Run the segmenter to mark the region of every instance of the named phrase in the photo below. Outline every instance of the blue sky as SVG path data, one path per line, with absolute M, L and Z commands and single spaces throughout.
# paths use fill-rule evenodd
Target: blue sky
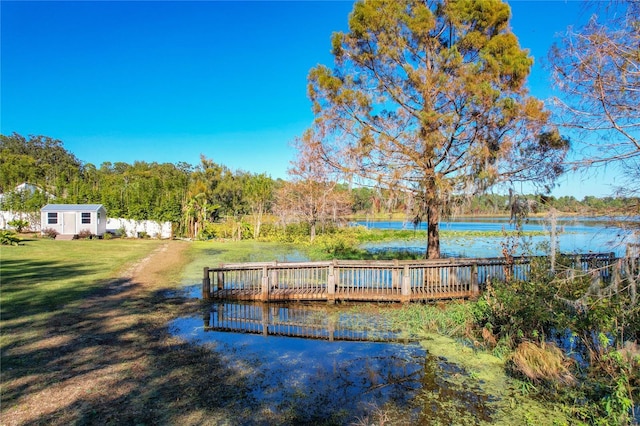
M 307 71 L 319 63 L 331 65 L 330 38 L 333 31 L 345 31 L 352 1 L 297 1 L 99 2 L 0 2 L 1 29 L 0 130 L 1 134 L 44 135 L 63 140 L 65 147 L 83 161 L 92 163 L 145 161 L 198 163 L 200 154 L 228 167 L 284 178 L 294 153 L 289 143 L 311 123 L 313 117 L 306 94 Z M 585 19 L 581 2 L 549 1 L 512 1 L 512 27 L 522 46 L 530 49 L 536 61 L 529 83 L 532 94 L 545 99 L 551 94 L 542 64 L 554 37 L 569 25 Z M 609 192 L 603 175 L 579 185 L 580 177 L 563 178 L 554 195 L 602 195 Z

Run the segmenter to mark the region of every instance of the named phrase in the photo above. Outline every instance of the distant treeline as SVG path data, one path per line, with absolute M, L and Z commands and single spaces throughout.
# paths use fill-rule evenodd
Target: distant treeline
M 62 142 L 45 136 L 31 136 L 27 138 L 15 133 L 10 136 L 0 135 L 0 193 L 4 194 L 0 206 L 2 210 L 35 212 L 48 202 L 65 203 L 99 203 L 105 206 L 110 216 L 140 220 L 171 221 L 178 235 L 194 236 L 207 231 L 207 225 L 225 220 L 240 223 L 246 221 L 247 234 L 258 236 L 260 223 L 249 218 L 271 214 L 278 215 L 286 210 L 288 218 L 280 218 L 282 223 L 295 221 L 295 209 L 278 208 L 278 195 L 289 183 L 261 174 L 232 170 L 202 156 L 200 164 L 194 165 L 182 162 L 174 164 L 137 161 L 132 164 L 104 162 L 99 166 L 83 162 L 65 149 Z M 357 187 L 350 189 L 345 183 L 331 186 L 331 191 L 341 193 L 351 208 L 340 212 L 341 218 L 348 214 L 372 215 L 409 214 L 411 202 L 407 195 L 377 188 Z M 542 212 L 552 207 L 562 212 L 586 214 L 607 214 L 638 210 L 638 199 L 608 197 L 600 198 L 588 196 L 581 200 L 568 196 L 556 198 L 529 195 L 518 199 L 526 201 L 532 212 Z M 481 215 L 509 214 L 514 198 L 507 195 L 487 194 L 453 201 L 451 213 Z M 27 182 L 40 190 L 15 191 L 16 186 Z M 321 217 L 325 220 L 341 219 L 328 214 Z M 298 211 L 303 212 L 305 206 L 300 206 Z

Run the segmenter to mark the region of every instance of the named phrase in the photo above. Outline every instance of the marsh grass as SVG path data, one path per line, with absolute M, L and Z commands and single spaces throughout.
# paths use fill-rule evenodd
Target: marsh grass
M 379 229 L 368 229 L 361 227 L 356 227 L 356 234 L 359 242 L 363 243 L 368 242 L 379 242 L 395 240 L 405 240 L 409 241 L 418 240 L 426 240 L 427 235 L 426 231 L 405 229 L 403 230 Z M 463 230 L 445 230 L 440 230 L 440 236 L 442 239 L 463 238 L 484 238 L 505 237 L 505 232 L 509 235 L 515 232 L 510 231 L 486 231 Z M 526 237 L 537 236 L 543 236 L 547 234 L 543 231 L 524 231 L 517 235 Z
M 398 309 L 389 310 L 387 314 L 391 319 L 395 327 L 400 327 L 411 337 L 421 336 L 427 333 L 438 333 L 446 336 L 455 337 L 472 338 L 471 328 L 473 327 L 475 318 L 475 304 L 464 301 L 450 301 L 437 303 L 417 304 L 419 303 L 405 305 Z
M 559 383 L 565 385 L 572 385 L 576 381 L 569 368 L 571 364 L 565 355 L 555 344 L 543 342 L 539 344 L 532 342 L 526 341 L 519 344 L 514 351 L 510 358 L 516 371 L 525 376 L 534 383 L 546 382 L 553 385 Z
M 373 249 L 362 248 L 362 245 L 389 242 L 412 242 L 414 246 L 416 242 L 424 243 L 426 248 L 427 231 L 408 229 L 369 229 L 363 226 L 339 227 L 329 227 L 320 231 L 312 243 L 309 237 L 309 231 L 303 226 L 290 226 L 282 228 L 271 225 L 265 228 L 265 233 L 260 238 L 261 242 L 270 244 L 293 245 L 310 260 L 336 259 L 365 260 L 384 260 L 397 259 L 412 260 L 424 258 L 423 250 Z M 457 245 L 464 245 L 478 238 L 503 238 L 507 235 L 515 235 L 515 231 L 476 231 L 440 230 L 441 241 L 455 240 Z M 528 237 L 545 235 L 544 231 L 528 231 L 516 233 L 518 237 Z M 249 244 L 261 244 L 255 242 L 245 241 Z

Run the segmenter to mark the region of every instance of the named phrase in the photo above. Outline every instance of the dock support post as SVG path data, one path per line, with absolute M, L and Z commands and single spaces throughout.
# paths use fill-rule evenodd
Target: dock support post
M 222 271 L 218 271 L 217 274 L 217 288 L 219 291 L 224 289 L 224 272 Z
M 332 304 L 335 303 L 335 295 L 336 285 L 334 271 L 334 264 L 330 264 L 329 267 L 328 275 L 327 280 L 327 299 L 328 303 Z
M 269 281 L 268 270 L 266 266 L 264 266 L 262 271 L 261 292 L 261 300 L 265 302 L 269 300 Z
M 410 302 L 411 298 L 411 278 L 408 265 L 404 265 L 404 273 L 402 278 L 401 291 L 401 300 L 404 304 Z
M 203 273 L 202 290 L 202 296 L 204 300 L 210 300 L 211 298 L 211 284 L 210 280 L 209 269 L 208 267 L 204 267 Z
M 279 272 L 277 268 L 278 264 L 277 260 L 275 261 L 274 262 L 274 269 L 271 270 L 271 274 L 270 283 L 271 289 L 274 290 L 279 288 Z
M 207 312 L 203 314 L 203 318 L 204 328 L 205 331 L 213 325 L 213 321 L 211 321 L 211 312 Z
M 621 258 L 614 262 L 613 265 L 612 270 L 611 283 L 615 285 L 616 286 L 618 286 L 620 282 L 620 275 L 623 270 L 624 265 L 623 263 L 623 259 Z M 631 262 L 631 259 L 628 259 L 627 262 Z
M 332 342 L 335 340 L 336 318 L 336 317 L 331 316 L 328 320 L 327 330 L 328 332 L 329 341 Z
M 618 277 L 615 277 L 616 273 L 617 265 L 615 252 L 610 252 L 606 270 L 608 275 L 608 279 L 612 280 Z
M 471 265 L 471 269 L 470 280 L 471 278 L 470 288 L 471 292 L 474 297 L 480 294 L 478 279 L 478 267 L 477 263 L 475 263 Z
M 398 259 L 394 259 L 393 262 L 394 263 L 392 271 L 392 290 L 396 290 L 400 288 L 401 290 L 402 286 L 400 280 L 400 276 L 399 263 Z

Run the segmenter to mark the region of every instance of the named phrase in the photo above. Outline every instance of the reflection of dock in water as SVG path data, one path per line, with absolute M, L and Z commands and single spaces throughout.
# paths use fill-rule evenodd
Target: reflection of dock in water
M 215 331 L 260 334 L 264 335 L 296 337 L 334 341 L 402 342 L 406 343 L 411 340 L 403 336 L 400 330 L 393 330 L 389 323 L 382 318 L 374 314 L 328 312 L 321 307 L 312 307 L 303 305 L 259 304 L 218 303 L 213 305 L 211 310 L 203 317 L 205 331 Z

